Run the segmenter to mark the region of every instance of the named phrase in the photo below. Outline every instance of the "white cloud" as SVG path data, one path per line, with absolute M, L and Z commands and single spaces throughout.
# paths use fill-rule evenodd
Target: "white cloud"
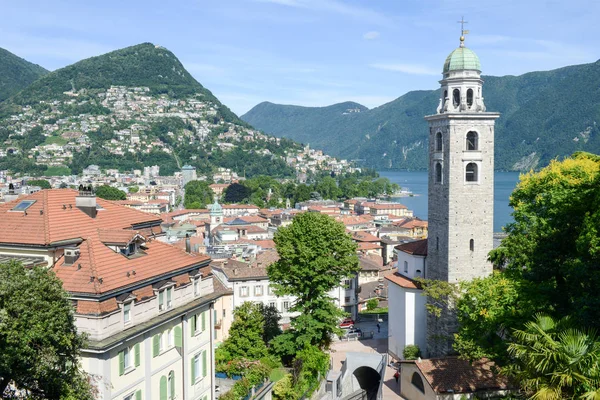
M 368 32 L 363 35 L 363 39 L 369 40 L 373 40 L 378 38 L 380 35 L 380 33 L 376 31 L 372 31 Z
M 441 72 L 436 69 L 426 66 L 418 64 L 409 64 L 401 63 L 397 64 L 375 63 L 369 65 L 370 67 L 382 70 L 397 72 L 416 75 L 440 75 Z

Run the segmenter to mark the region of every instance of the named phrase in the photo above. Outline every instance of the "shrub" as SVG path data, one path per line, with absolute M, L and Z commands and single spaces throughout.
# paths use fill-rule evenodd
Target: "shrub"
M 367 308 L 369 311 L 376 309 L 378 306 L 379 301 L 375 298 L 371 298 L 373 299 L 369 299 L 366 304 Z
M 421 356 L 421 352 L 419 346 L 417 345 L 411 344 L 413 345 L 408 345 L 404 348 L 403 353 L 403 355 L 404 359 L 409 360 L 415 360 Z
M 273 386 L 273 398 L 277 400 L 296 400 L 296 394 L 292 385 L 292 378 L 291 374 L 287 374 Z

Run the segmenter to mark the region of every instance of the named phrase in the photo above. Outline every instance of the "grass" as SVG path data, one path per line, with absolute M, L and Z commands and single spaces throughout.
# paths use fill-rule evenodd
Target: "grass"
M 270 374 L 269 379 L 272 382 L 276 382 L 282 379 L 287 373 L 284 369 L 280 368 L 275 368 L 277 369 L 273 369 Z
M 44 142 L 45 145 L 56 144 L 60 146 L 63 146 L 67 144 L 68 142 L 67 140 L 59 136 L 49 136 L 48 138 L 47 136 Z
M 45 176 L 58 176 L 71 175 L 71 171 L 68 167 L 54 166 L 50 166 L 44 173 Z
M 360 314 L 387 314 L 388 312 L 388 307 L 379 307 L 372 310 L 365 310 L 360 312 Z

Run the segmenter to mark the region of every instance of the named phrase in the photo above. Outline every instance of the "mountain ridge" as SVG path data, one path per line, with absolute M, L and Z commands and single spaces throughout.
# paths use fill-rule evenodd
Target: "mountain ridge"
M 49 73 L 49 71 L 42 67 L 26 60 L 5 49 L 0 48 L 0 102 L 4 101 L 29 85 L 40 77 Z
M 553 158 L 569 155 L 576 151 L 600 152 L 600 133 L 597 122 L 600 118 L 600 60 L 593 63 L 562 67 L 554 70 L 529 72 L 521 75 L 493 76 L 483 76 L 484 83 L 483 90 L 487 110 L 502 113 L 496 124 L 496 168 L 502 170 L 525 170 L 545 165 Z M 336 105 L 316 108 L 298 108 L 293 118 L 282 118 L 278 105 L 264 106 L 264 101 L 240 117 L 259 129 L 274 135 L 310 143 L 312 147 L 320 148 L 336 156 L 351 159 L 362 159 L 368 167 L 400 169 L 427 169 L 427 124 L 423 119 L 424 115 L 434 114 L 439 101 L 439 89 L 410 91 L 390 102 L 360 113 L 353 119 L 344 119 L 337 113 L 323 114 L 322 110 L 334 110 Z

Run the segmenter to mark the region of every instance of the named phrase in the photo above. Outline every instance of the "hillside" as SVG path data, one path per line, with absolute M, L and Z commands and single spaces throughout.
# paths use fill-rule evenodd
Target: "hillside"
M 249 176 L 264 174 L 276 177 L 293 177 L 301 170 L 305 172 L 306 166 L 296 162 L 304 149 L 297 143 L 263 134 L 242 121 L 188 73 L 173 53 L 159 46 L 145 43 L 84 60 L 45 75 L 23 90 L 0 104 L 0 168 L 27 174 L 64 174 L 77 173 L 90 164 L 123 170 L 141 169 L 145 166 L 160 165 L 162 175 L 170 175 L 186 163 L 195 166 L 200 174 L 212 174 L 220 168 L 228 168 L 241 175 Z M 331 169 L 337 161 L 327 157 Z
M 501 77 L 484 76 L 484 95 L 487 109 L 503 113 L 496 124 L 496 168 L 504 170 L 524 170 L 545 165 L 553 158 L 566 156 L 580 150 L 598 153 L 600 149 L 600 132 L 597 123 L 600 119 L 600 62 L 566 67 L 556 70 Z M 378 168 L 421 169 L 427 168 L 426 142 L 427 138 L 427 125 L 422 116 L 434 113 L 439 101 L 439 91 L 412 91 L 391 102 L 370 110 L 362 107 L 361 112 L 344 115 L 341 111 L 346 103 L 325 107 L 302 107 L 264 103 L 258 104 L 241 118 L 259 129 L 274 135 L 302 141 L 339 157 L 364 160 L 365 165 Z
M 3 101 L 26 87 L 40 77 L 48 73 L 48 71 L 39 65 L 31 63 L 0 47 L 0 102 Z

